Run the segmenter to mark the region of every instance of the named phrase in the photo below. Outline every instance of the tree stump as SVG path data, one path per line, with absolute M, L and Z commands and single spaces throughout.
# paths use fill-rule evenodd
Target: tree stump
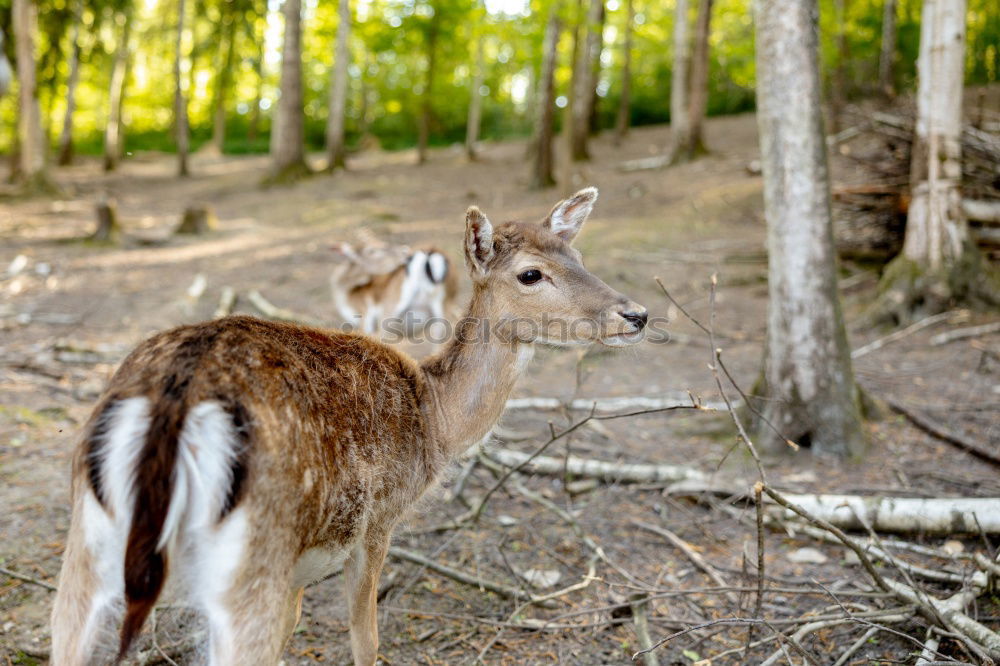
M 180 223 L 174 234 L 201 235 L 215 229 L 217 225 L 217 220 L 211 207 L 207 205 L 197 205 L 187 207 L 184 212 Z
M 101 201 L 96 206 L 97 228 L 91 235 L 88 240 L 95 242 L 106 243 L 115 243 L 120 240 L 121 232 L 121 227 L 117 217 L 117 213 L 113 203 L 105 201 Z

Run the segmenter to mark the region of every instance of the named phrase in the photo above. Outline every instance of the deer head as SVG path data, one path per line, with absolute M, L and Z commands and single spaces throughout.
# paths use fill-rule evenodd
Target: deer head
M 498 330 L 522 343 L 540 343 L 561 346 L 598 342 L 610 346 L 622 346 L 637 343 L 642 339 L 647 317 L 646 309 L 614 290 L 585 268 L 579 251 L 571 246 L 591 212 L 598 195 L 596 188 L 587 188 L 558 203 L 540 224 L 509 222 L 495 227 L 477 207 L 469 208 L 466 215 L 465 257 L 473 282 L 473 301 L 484 300 Z

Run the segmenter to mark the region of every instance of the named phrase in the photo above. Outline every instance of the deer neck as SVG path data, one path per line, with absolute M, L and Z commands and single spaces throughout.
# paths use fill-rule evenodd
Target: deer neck
M 508 341 L 503 334 L 498 335 L 496 323 L 504 318 L 502 312 L 496 308 L 487 290 L 476 289 L 467 314 L 458 324 L 456 334 L 442 351 L 424 361 L 421 365 L 427 388 L 423 409 L 434 437 L 449 456 L 456 457 L 483 438 L 499 420 L 512 389 L 534 352 L 534 344 Z

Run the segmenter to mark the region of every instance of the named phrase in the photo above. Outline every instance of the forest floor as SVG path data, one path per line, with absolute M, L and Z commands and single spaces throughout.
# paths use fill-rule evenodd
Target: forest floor
M 600 187 L 598 206 L 577 243 L 591 271 L 671 323 L 672 341 L 614 352 L 541 349 L 514 395 L 569 399 L 691 394 L 718 401 L 707 340 L 663 295 L 654 276 L 697 318 L 708 320 L 710 275 L 718 274 L 715 325 L 728 367 L 744 389 L 753 386 L 762 357 L 768 297 L 761 179 L 745 169 L 758 155 L 753 115 L 710 119 L 707 126 L 708 157 L 665 170 L 624 173 L 620 162 L 654 154 L 668 142 L 665 127 L 635 129 L 619 148 L 606 136 L 593 141 L 594 160 L 560 176 L 564 186 L 543 193 L 526 190 L 525 142 L 485 143 L 479 162 L 467 163 L 459 149 L 440 149 L 420 168 L 409 152 L 355 155 L 347 172 L 313 177 L 295 186 L 260 189 L 266 158 L 194 156 L 192 178 L 176 179 L 169 155 L 144 155 L 128 159 L 119 173 L 104 175 L 92 159 L 55 173 L 66 192 L 61 198 L 7 199 L 0 210 L 0 270 L 24 254 L 24 270 L 0 278 L 0 566 L 54 585 L 69 523 L 69 461 L 82 424 L 122 355 L 153 331 L 211 317 L 224 285 L 240 294 L 236 311 L 256 313 L 245 295 L 254 288 L 281 307 L 336 323 L 329 292 L 333 240 L 349 240 L 360 226 L 392 242 L 438 244 L 460 265 L 464 209 L 475 202 L 495 221 L 541 219 L 558 198 L 588 184 Z M 654 641 L 698 622 L 752 614 L 756 544 L 754 509 L 739 501 L 671 493 L 664 484 L 600 483 L 571 496 L 561 478 L 524 475 L 522 483 L 568 512 L 575 524 L 516 490 L 494 494 L 479 522 L 454 530 L 429 530 L 467 511 L 444 484 L 400 528 L 393 544 L 485 579 L 523 586 L 514 571 L 558 572 L 556 588 L 582 581 L 587 585 L 558 599 L 552 608 L 527 607 L 390 556 L 380 608 L 381 653 L 388 664 L 468 664 L 481 652 L 486 664 L 627 664 L 639 644 L 627 600 L 638 589 L 654 590 L 647 617 Z M 1000 448 L 1000 335 L 929 346 L 932 334 L 996 319 L 981 313 L 957 313 L 953 318 L 884 345 L 854 361 L 857 379 L 872 395 L 890 399 L 986 447 Z M 770 484 L 789 491 L 948 497 L 1000 495 L 998 468 L 954 448 L 894 414 L 866 425 L 872 449 L 862 463 L 817 459 L 806 450 L 766 461 Z M 726 413 L 681 410 L 592 423 L 553 444 L 549 453 L 613 461 L 690 465 L 742 492 L 756 478 Z M 886 600 L 863 595 L 871 583 L 843 550 L 791 530 L 767 530 L 764 541 L 768 588 L 762 612 L 789 633 L 803 615 L 838 613 L 838 603 L 818 584 L 874 609 Z M 0 663 L 46 663 L 52 591 L 0 573 Z M 285 654 L 286 664 L 349 663 L 350 652 L 341 577 L 308 588 L 300 624 Z M 587 413 L 565 411 L 509 410 L 497 446 L 530 451 Z M 748 628 L 723 624 L 683 635 L 658 650 L 659 664 L 686 664 L 743 646 Z M 850 622 L 809 634 L 800 641 L 815 663 L 832 664 L 867 628 Z M 912 663 L 920 648 L 896 634 L 876 633 L 846 663 Z M 873 300 L 877 275 L 868 266 L 844 265 L 842 291 L 849 323 Z M 127 235 L 120 246 L 98 246 L 78 240 L 94 229 L 94 202 L 105 197 L 115 201 Z M 193 203 L 210 203 L 219 219 L 218 229 L 200 238 L 171 236 L 183 209 Z M 634 520 L 668 529 L 693 546 L 739 594 L 727 595 L 681 551 Z M 496 479 L 481 463 L 469 475 L 463 498 L 474 502 Z M 778 647 L 773 641 L 744 654 L 738 650 L 712 664 L 760 663 Z M 976 612 L 987 625 L 998 629 L 998 600 L 983 599 Z M 850 328 L 854 349 L 883 336 L 885 332 Z M 927 629 L 913 620 L 893 627 L 922 642 Z M 165 618 L 160 623 L 159 644 L 169 646 L 180 639 Z M 607 553 L 586 578 L 592 556 L 582 532 Z M 197 301 L 186 294 L 199 273 L 208 283 Z M 946 537 L 917 534 L 907 539 L 937 548 Z M 967 551 L 987 552 L 979 536 L 960 540 Z M 940 651 L 965 659 L 957 644 L 945 638 Z M 947 564 L 923 558 L 932 569 Z

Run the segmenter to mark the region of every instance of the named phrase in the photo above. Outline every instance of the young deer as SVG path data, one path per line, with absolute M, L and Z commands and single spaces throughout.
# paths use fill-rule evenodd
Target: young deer
M 571 243 L 591 211 L 598 192 L 591 187 L 556 205 L 542 224 L 509 222 L 495 228 L 475 206 L 466 213 L 465 253 L 474 288 L 466 319 L 440 354 L 418 364 L 398 351 L 362 336 L 236 316 L 167 331 L 144 342 L 122 364 L 89 420 L 73 466 L 73 514 L 52 618 L 52 662 L 61 666 L 113 660 L 126 654 L 160 596 L 203 612 L 209 627 L 211 663 L 219 665 L 276 664 L 298 619 L 303 587 L 344 565 L 350 634 L 355 664 L 374 665 L 377 654 L 376 587 L 394 526 L 452 460 L 481 440 L 496 422 L 536 343 L 562 344 L 600 342 L 614 347 L 638 342 L 642 338 L 647 312 L 588 272 Z M 96 656 L 121 621 L 117 646 L 110 646 L 110 658 Z M 580 340 L 567 340 L 564 326 L 578 330 Z
M 429 318 L 443 319 L 451 309 L 457 292 L 457 279 L 448 257 L 435 247 L 425 247 L 412 250 L 408 246 L 390 245 L 372 238 L 368 238 L 357 248 L 348 243 L 337 243 L 331 248 L 346 259 L 335 269 L 330 279 L 334 305 L 345 322 L 356 323 L 366 333 L 376 333 L 380 325 L 385 319 L 410 315 L 425 322 Z

